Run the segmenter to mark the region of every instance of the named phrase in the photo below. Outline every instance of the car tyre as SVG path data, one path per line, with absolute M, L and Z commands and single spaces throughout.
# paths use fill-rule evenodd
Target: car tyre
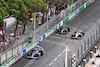
M 83 35 L 85 34 L 83 33 L 82 33 Z
M 42 54 L 40 55 L 43 56 L 43 51 L 38 51 Z
M 35 60 L 39 60 L 39 56 L 38 58 Z

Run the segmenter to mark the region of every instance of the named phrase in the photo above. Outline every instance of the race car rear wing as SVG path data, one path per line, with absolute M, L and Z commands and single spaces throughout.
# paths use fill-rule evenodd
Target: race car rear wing
M 83 32 L 83 30 L 76 30 L 79 32 Z

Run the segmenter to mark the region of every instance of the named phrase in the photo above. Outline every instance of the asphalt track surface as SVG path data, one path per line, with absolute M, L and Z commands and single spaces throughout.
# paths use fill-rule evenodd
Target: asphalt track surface
M 80 13 L 75 17 L 64 25 L 64 26 L 69 27 L 70 27 L 71 31 L 72 32 L 68 32 L 70 33 L 66 35 L 61 35 L 59 34 L 57 35 L 53 33 L 52 35 L 51 35 L 40 44 L 44 49 L 45 51 L 44 56 L 40 57 L 40 59 L 38 60 L 32 60 L 30 61 L 30 59 L 25 59 L 27 58 L 23 57 L 21 59 L 11 66 L 12 67 L 23 67 L 27 64 L 28 66 L 29 62 L 30 62 L 30 66 L 28 67 L 47 67 L 60 53 L 66 48 L 64 45 L 60 44 L 57 43 L 66 43 L 65 45 L 69 46 L 66 44 L 68 43 L 64 41 L 67 40 L 69 41 L 71 37 L 70 35 L 75 31 L 79 29 L 79 30 L 83 30 L 83 32 L 86 32 L 93 23 L 95 23 L 96 19 L 97 21 L 100 16 L 100 0 L 96 0 L 95 2 L 91 4 Z M 70 44 L 70 48 L 73 48 L 73 45 Z M 71 40 L 74 41 L 76 40 Z

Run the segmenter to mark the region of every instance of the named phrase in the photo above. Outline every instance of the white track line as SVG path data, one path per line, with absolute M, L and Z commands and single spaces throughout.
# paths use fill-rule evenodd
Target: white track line
M 55 58 L 54 61 L 55 61 L 59 58 Z
M 30 63 L 34 63 L 36 60 L 33 61 L 33 59 L 29 61 L 24 67 L 27 67 L 32 64 Z
M 66 50 L 66 49 L 62 51 L 53 61 L 54 62 L 52 62 L 48 65 L 50 66 L 62 55 Z
M 52 62 L 48 65 L 50 66 L 54 63 Z
M 37 60 L 35 60 L 33 59 L 29 61 L 24 67 L 28 67 L 33 63 Z M 46 53 L 46 51 L 43 52 Z

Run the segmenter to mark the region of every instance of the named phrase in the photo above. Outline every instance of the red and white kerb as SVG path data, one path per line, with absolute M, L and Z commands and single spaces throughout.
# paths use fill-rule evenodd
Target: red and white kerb
M 76 60 L 76 55 L 74 53 L 72 56 L 72 65 L 75 64 Z

